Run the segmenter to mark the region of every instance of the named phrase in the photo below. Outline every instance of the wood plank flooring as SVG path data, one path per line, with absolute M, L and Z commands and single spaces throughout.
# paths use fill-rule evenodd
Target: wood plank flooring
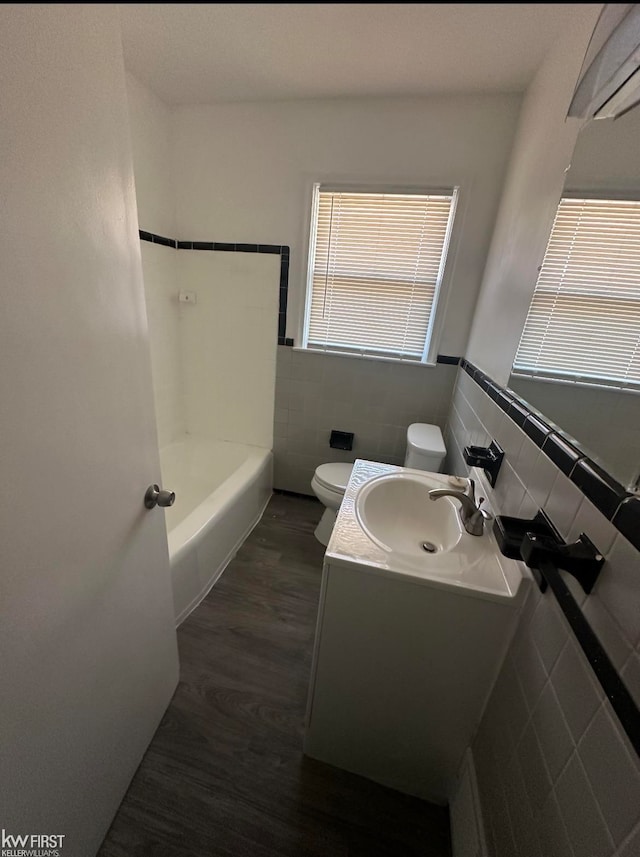
M 301 749 L 304 717 L 322 565 L 323 549 L 312 535 L 323 508 L 311 499 L 275 494 L 263 518 L 206 599 L 178 630 L 181 667 L 180 685 L 135 776 L 101 848 L 98 857 L 306 857 L 403 857 L 443 857 L 450 854 L 448 811 L 303 756 Z

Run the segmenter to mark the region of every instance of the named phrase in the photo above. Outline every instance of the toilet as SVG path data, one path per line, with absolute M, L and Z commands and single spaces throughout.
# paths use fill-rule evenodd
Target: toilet
M 353 467 L 351 463 L 325 463 L 317 467 L 311 482 L 313 492 L 326 508 L 314 533 L 320 544 L 328 545 L 335 522 Z M 444 462 L 446 450 L 440 428 L 434 424 L 414 423 L 407 428 L 407 443 L 404 466 L 409 468 L 434 472 L 440 472 Z

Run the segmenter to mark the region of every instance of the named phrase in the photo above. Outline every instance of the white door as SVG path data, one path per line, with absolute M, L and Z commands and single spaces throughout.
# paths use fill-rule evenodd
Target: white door
M 110 5 L 0 5 L 0 837 L 0 854 L 14 836 L 64 836 L 61 857 L 88 857 L 95 853 L 177 683 L 178 666 L 163 510 L 142 507 L 146 487 L 160 478 L 155 428 L 118 10 Z

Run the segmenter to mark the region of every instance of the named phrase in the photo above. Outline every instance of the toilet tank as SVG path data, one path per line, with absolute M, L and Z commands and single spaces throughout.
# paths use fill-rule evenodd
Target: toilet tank
M 440 472 L 442 468 L 446 454 L 446 449 L 440 427 L 435 425 L 416 423 L 409 426 L 407 432 L 407 445 L 404 466 L 410 468 L 434 472 Z

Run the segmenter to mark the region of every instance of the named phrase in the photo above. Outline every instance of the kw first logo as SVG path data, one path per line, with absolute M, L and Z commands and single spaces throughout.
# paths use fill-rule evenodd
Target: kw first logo
M 59 834 L 54 835 L 46 834 L 9 834 L 3 827 L 0 838 L 0 857 L 61 857 L 62 849 L 65 835 Z

